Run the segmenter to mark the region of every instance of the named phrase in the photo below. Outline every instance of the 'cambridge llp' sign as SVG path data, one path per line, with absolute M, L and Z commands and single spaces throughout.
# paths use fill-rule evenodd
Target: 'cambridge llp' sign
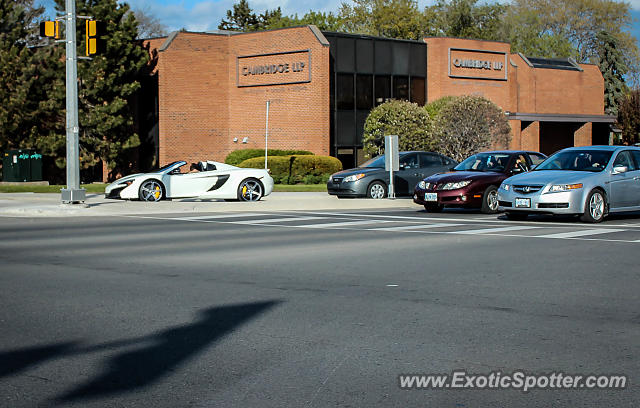
M 244 87 L 274 85 L 303 83 L 311 81 L 311 54 L 310 50 L 304 50 L 300 51 L 295 51 L 279 53 L 244 56 L 237 57 L 237 87 Z
M 449 50 L 449 76 L 455 78 L 481 79 L 502 80 L 507 80 L 507 55 L 505 52 L 451 48 Z

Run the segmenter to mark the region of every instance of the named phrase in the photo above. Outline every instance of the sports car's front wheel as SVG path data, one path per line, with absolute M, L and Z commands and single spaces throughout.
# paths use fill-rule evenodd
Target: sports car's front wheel
M 257 201 L 261 199 L 263 195 L 263 187 L 261 183 L 257 179 L 249 178 L 242 181 L 239 186 L 237 195 L 239 201 Z
M 156 180 L 147 180 L 140 185 L 139 192 L 139 199 L 143 201 L 156 202 L 161 200 L 164 196 L 164 188 L 162 184 Z

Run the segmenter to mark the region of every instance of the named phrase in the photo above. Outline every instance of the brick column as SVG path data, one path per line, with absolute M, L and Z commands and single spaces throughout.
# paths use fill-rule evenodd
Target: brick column
M 536 121 L 537 122 L 532 122 L 525 128 L 521 130 L 521 138 L 520 136 L 521 144 L 520 149 L 524 150 L 539 151 L 540 147 L 540 123 Z
M 586 123 L 574 132 L 574 146 L 588 146 L 592 145 L 592 139 L 593 133 L 592 129 L 593 127 L 591 122 Z

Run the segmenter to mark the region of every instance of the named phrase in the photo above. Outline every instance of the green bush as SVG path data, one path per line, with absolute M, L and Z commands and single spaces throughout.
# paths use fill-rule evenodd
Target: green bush
M 384 153 L 384 136 L 391 135 L 398 135 L 398 149 L 402 151 L 415 150 L 432 150 L 435 145 L 432 137 L 431 124 L 428 112 L 422 107 L 414 103 L 403 101 L 393 100 L 382 104 L 371 110 L 365 122 L 363 138 L 363 149 L 368 158 Z
M 449 100 L 442 106 L 438 115 L 433 118 L 433 130 L 437 145 L 437 150 L 446 155 L 460 161 L 473 154 L 483 150 L 508 148 L 512 130 L 502 109 L 488 99 L 478 96 L 461 96 Z
M 341 170 L 342 166 L 341 162 L 336 158 L 328 156 L 294 155 L 290 156 L 278 156 L 268 157 L 267 165 L 276 184 L 295 184 L 299 183 L 310 184 L 315 184 L 325 182 L 331 174 Z M 238 167 L 247 168 L 262 168 L 264 165 L 264 158 L 260 157 L 256 157 L 244 161 L 238 164 Z
M 264 149 L 243 149 L 231 152 L 225 159 L 225 163 L 236 166 L 245 160 L 257 157 L 262 157 L 264 161 Z M 299 150 L 290 150 L 268 149 L 268 156 L 279 156 L 302 155 L 313 155 L 313 153 L 309 151 Z

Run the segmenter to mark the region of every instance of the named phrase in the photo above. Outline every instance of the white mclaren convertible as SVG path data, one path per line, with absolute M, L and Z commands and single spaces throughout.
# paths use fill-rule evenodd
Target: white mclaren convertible
M 241 168 L 213 161 L 200 162 L 191 164 L 189 172 L 181 172 L 181 168 L 188 163 L 184 161 L 176 161 L 165 166 L 154 172 L 130 175 L 119 179 L 107 186 L 105 190 L 105 198 L 151 201 L 155 202 L 164 199 L 184 198 L 225 199 L 237 199 L 243 201 L 257 201 L 271 193 L 273 188 L 274 182 L 268 171 L 263 169 Z

